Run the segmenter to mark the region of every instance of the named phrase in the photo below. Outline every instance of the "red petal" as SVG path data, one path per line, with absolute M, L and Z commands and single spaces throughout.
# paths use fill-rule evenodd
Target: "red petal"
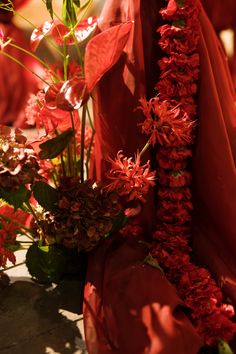
M 98 18 L 95 16 L 91 16 L 93 17 L 89 17 L 81 21 L 78 25 L 75 30 L 75 36 L 77 40 L 78 44 L 82 43 L 85 39 L 89 37 L 91 33 L 95 30 L 96 27 L 98 22 Z
M 37 28 L 32 32 L 31 37 L 31 47 L 33 51 L 37 51 L 36 50 L 41 41 L 44 37 L 44 36 L 49 34 L 54 25 L 54 22 L 52 21 L 47 21 L 43 23 L 43 25 L 38 28 Z
M 132 21 L 127 23 L 123 23 L 112 27 L 104 31 L 97 35 L 88 42 L 85 53 L 85 62 L 84 66 L 85 70 L 85 75 L 87 87 L 89 92 L 93 89 L 96 84 L 101 78 L 118 60 L 128 40 L 130 31 L 133 25 Z
M 60 45 L 62 45 L 64 44 L 64 40 L 63 37 L 68 34 L 69 30 L 65 25 L 61 23 L 58 23 L 52 28 L 51 35 L 56 42 Z M 67 39 L 66 43 L 69 44 L 74 44 L 74 41 L 72 36 L 71 36 Z

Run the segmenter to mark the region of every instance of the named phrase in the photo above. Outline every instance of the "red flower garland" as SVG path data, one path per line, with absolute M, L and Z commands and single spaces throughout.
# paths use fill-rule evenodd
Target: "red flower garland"
M 189 241 L 191 235 L 192 203 L 192 196 L 190 188 L 192 175 L 188 168 L 188 162 L 192 155 L 191 146 L 194 142 L 194 133 L 196 114 L 196 107 L 194 95 L 197 91 L 197 81 L 199 73 L 199 56 L 196 51 L 199 38 L 199 23 L 198 16 L 200 9 L 195 0 L 168 0 L 167 7 L 160 11 L 164 20 L 171 22 L 162 26 L 158 30 L 161 36 L 159 43 L 162 49 L 168 56 L 158 61 L 161 72 L 160 79 L 156 86 L 159 95 L 148 102 L 141 100 L 141 107 L 146 117 L 142 127 L 143 132 L 149 135 L 151 145 L 158 143 L 159 147 L 156 157 L 158 165 L 158 180 L 159 184 L 158 197 L 158 208 L 157 212 L 158 222 L 157 229 L 153 236 L 155 243 L 152 253 L 165 272 L 168 279 L 174 284 L 187 307 L 191 309 L 190 317 L 198 332 L 203 338 L 206 345 L 215 345 L 219 339 L 230 341 L 236 332 L 236 324 L 231 321 L 234 311 L 231 305 L 222 304 L 222 294 L 208 271 L 193 264 L 190 259 L 191 249 Z

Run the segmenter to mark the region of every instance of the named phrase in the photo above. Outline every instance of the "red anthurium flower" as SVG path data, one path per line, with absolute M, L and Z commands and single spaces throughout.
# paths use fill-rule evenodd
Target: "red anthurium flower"
M 57 108 L 57 96 L 60 90 L 63 85 L 63 82 L 56 82 L 58 83 L 54 83 L 50 86 L 48 88 L 45 93 L 45 102 L 47 107 L 53 109 Z
M 68 45 L 72 44 L 73 45 L 75 41 L 72 35 L 70 35 L 70 29 L 58 20 L 54 21 L 47 21 L 40 27 L 34 30 L 31 36 L 31 46 L 33 51 L 35 51 L 43 38 L 46 36 L 52 36 L 55 41 L 60 45 L 64 45 L 64 38 L 66 35 L 66 44 Z M 98 20 L 96 16 L 95 16 L 84 19 L 80 22 L 75 29 L 75 37 L 78 44 L 82 43 L 94 30 L 96 28 Z
M 49 34 L 54 25 L 54 21 L 46 21 L 38 28 L 37 28 L 32 32 L 31 37 L 31 47 L 33 51 L 37 51 L 36 50 L 41 41 L 45 36 Z
M 86 83 L 90 93 L 101 78 L 119 59 L 127 43 L 131 31 L 133 26 L 133 22 L 128 22 L 126 23 L 122 23 L 103 31 L 91 39 L 86 47 L 84 62 L 84 64 Z
M 71 117 L 70 113 L 57 108 L 58 109 L 50 109 L 45 106 L 41 109 L 40 115 L 41 125 L 44 127 L 47 134 L 54 134 L 55 130 L 56 129 L 62 132 L 70 128 L 71 128 Z M 79 127 L 79 119 L 78 114 L 77 112 L 73 112 L 74 123 L 75 127 Z
M 85 103 L 86 103 L 89 97 L 86 85 L 84 79 L 78 78 L 79 77 L 74 77 L 74 78 L 67 81 L 65 81 L 58 94 L 56 99 L 57 105 L 57 107 L 63 110 L 70 111 L 75 110 L 73 109 L 78 109 Z

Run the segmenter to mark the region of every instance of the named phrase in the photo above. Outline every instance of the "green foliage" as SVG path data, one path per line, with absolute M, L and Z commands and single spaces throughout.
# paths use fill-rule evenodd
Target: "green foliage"
M 234 354 L 229 345 L 225 341 L 221 340 L 219 340 L 218 347 L 219 354 Z
M 155 258 L 153 258 L 151 254 L 150 254 L 146 256 L 144 260 L 144 263 L 149 265 L 159 270 L 164 274 L 164 272 L 162 268 L 160 266 L 158 262 Z
M 52 19 L 53 19 L 53 13 L 52 0 L 46 0 L 46 6 L 49 13 Z
M 121 229 L 127 224 L 129 220 L 122 211 L 121 211 L 113 221 L 113 226 L 109 233 L 106 235 L 104 236 L 107 237 L 108 237 L 117 232 Z
M 77 21 L 76 10 L 75 12 L 74 2 L 77 3 L 75 2 L 79 3 L 79 1 L 67 0 L 63 0 L 62 11 L 62 19 L 64 24 L 69 27 L 73 27 L 76 23 Z
M 74 134 L 74 133 L 73 129 L 69 129 L 54 138 L 53 138 L 39 145 L 39 146 L 41 150 L 39 153 L 39 157 L 42 159 L 52 159 L 58 156 L 67 146 L 71 140 Z
M 54 210 L 57 204 L 58 200 L 58 192 L 57 190 L 46 183 L 41 181 L 35 183 L 31 186 L 34 196 L 37 201 L 46 211 L 50 211 Z
M 80 8 L 80 0 L 73 0 L 74 5 L 79 8 Z
M 30 274 L 34 278 L 41 283 L 48 283 L 55 282 L 57 283 L 60 279 L 62 275 L 64 269 L 66 265 L 66 260 L 63 256 L 63 251 L 59 248 L 54 246 L 50 246 L 46 249 L 42 247 L 41 249 L 36 242 L 35 244 L 31 245 L 27 252 L 26 257 L 26 264 Z
M 31 195 L 31 192 L 23 185 L 22 184 L 19 188 L 14 190 L 14 191 L 11 189 L 1 188 L 0 191 L 0 198 L 4 200 L 6 202 L 14 207 L 15 209 L 22 208 L 24 202 L 28 202 L 29 199 Z
M 37 243 L 33 243 L 28 250 L 26 256 L 26 264 L 28 268 L 29 272 L 34 279 L 41 283 L 51 283 L 53 282 L 58 283 L 63 275 L 77 273 L 79 278 L 83 279 L 85 275 L 86 267 L 86 255 L 83 253 L 78 254 L 77 249 L 69 249 L 60 245 L 41 246 Z

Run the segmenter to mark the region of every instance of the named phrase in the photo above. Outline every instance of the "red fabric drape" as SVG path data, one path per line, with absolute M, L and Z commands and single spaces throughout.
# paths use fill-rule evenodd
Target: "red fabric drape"
M 0 124 L 20 126 L 24 126 L 25 122 L 24 123 L 25 118 L 24 109 L 30 93 L 36 91 L 38 87 L 38 79 L 32 74 L 10 59 L 1 54 L 0 57 L 0 65 L 1 69 L 0 78 Z M 16 27 L 12 22 L 12 13 L 2 10 L 0 13 L 0 28 L 3 33 L 5 38 L 12 38 L 17 45 L 29 51 L 31 50 L 29 42 L 20 28 Z M 40 67 L 37 62 L 28 55 L 15 48 L 7 45 L 3 50 L 22 63 L 31 70 L 39 73 Z M 26 4 L 29 1 L 21 0 L 17 0 L 13 2 L 16 9 Z
M 230 69 L 234 84 L 235 89 L 236 87 L 236 15 L 235 17 L 236 11 L 236 0 L 228 0 L 224 1 L 220 0 L 202 0 L 202 3 L 214 27 L 218 33 L 223 30 L 228 29 L 232 29 L 234 32 L 234 51 L 233 55 L 229 59 L 229 63 Z
M 229 28 L 235 28 L 236 26 L 236 4 L 235 0 L 224 0 L 226 1 L 218 0 L 201 0 L 202 3 L 208 15 L 211 20 L 213 25 L 217 31 L 220 31 Z
M 195 248 L 199 258 L 203 260 L 209 267 L 221 283 L 225 283 L 224 287 L 230 294 L 236 305 L 236 233 L 235 229 L 236 207 L 236 171 L 235 167 L 236 155 L 236 114 L 234 92 L 226 62 L 226 57 L 206 15 L 202 11 L 201 18 L 202 35 L 199 45 L 199 51 L 201 55 L 201 71 L 199 110 L 199 129 L 194 162 L 195 221 L 194 225 Z
M 85 332 L 89 354 L 119 353 L 124 354 L 193 354 L 198 352 L 202 342 L 179 306 L 181 302 L 174 289 L 159 271 L 142 263 L 146 250 L 134 240 L 111 239 L 90 254 L 85 291 L 84 314 Z M 209 266 L 217 278 L 225 281 L 225 289 L 235 300 L 235 251 L 236 233 L 233 228 L 236 217 L 236 187 L 235 170 L 236 138 L 235 133 L 236 117 L 232 84 L 229 77 L 225 56 L 214 32 L 204 12 L 200 18 L 202 32 L 199 47 L 201 62 L 201 75 L 199 99 L 199 131 L 193 165 L 194 169 L 194 197 L 195 201 L 194 230 L 194 247 L 198 260 Z M 126 52 L 115 66 L 106 74 L 97 87 L 95 95 L 95 121 L 97 133 L 95 149 L 95 160 L 92 171 L 93 176 L 99 178 L 103 177 L 107 167 L 105 160 L 107 154 L 113 156 L 122 148 L 129 157 L 142 143 L 143 139 L 136 125 L 141 116 L 135 110 L 140 96 L 150 91 L 150 79 L 154 56 L 152 40 L 159 21 L 157 0 L 145 5 L 145 1 L 107 0 L 103 14 L 102 29 L 121 21 L 136 20 L 133 35 Z M 148 223 L 155 222 L 154 205 L 150 200 L 145 216 L 150 215 Z

